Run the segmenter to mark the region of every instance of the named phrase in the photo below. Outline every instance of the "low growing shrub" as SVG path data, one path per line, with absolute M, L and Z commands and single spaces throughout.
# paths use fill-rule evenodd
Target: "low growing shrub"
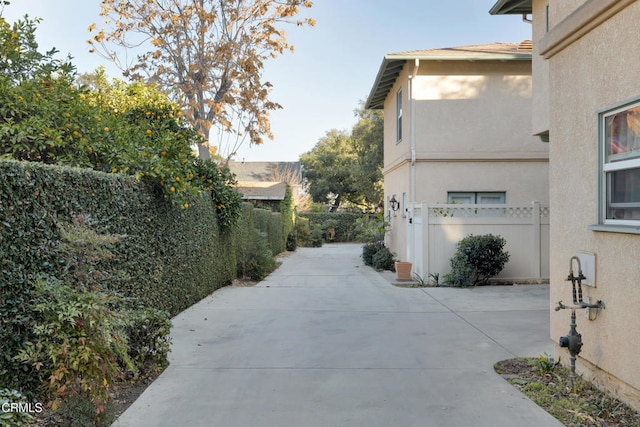
M 298 244 L 297 239 L 297 234 L 295 229 L 289 233 L 287 237 L 286 246 L 286 250 L 291 252 L 296 250 Z
M 363 247 L 363 252 L 362 256 L 364 264 L 372 267 L 377 270 L 386 270 L 395 271 L 395 257 L 385 245 L 382 241 L 378 241 L 365 244 Z
M 271 251 L 266 233 L 255 229 L 254 232 L 255 233 L 252 246 L 249 250 L 242 262 L 238 264 L 238 277 L 249 277 L 250 279 L 260 281 L 275 269 L 275 260 Z
M 171 342 L 170 335 L 171 321 L 169 315 L 166 311 L 150 308 L 142 308 L 128 311 L 127 310 L 124 330 L 128 345 L 128 353 L 129 357 L 134 363 L 140 373 L 151 372 L 162 367 L 166 366 L 168 353 L 171 351 Z
M 456 252 L 450 261 L 451 267 L 451 272 L 445 276 L 445 281 L 451 285 L 464 287 L 469 286 L 473 286 L 486 283 L 490 278 L 499 274 L 503 269 L 509 258 L 509 253 L 503 250 L 506 240 L 500 236 L 489 234 L 484 235 L 470 235 L 462 239 L 458 242 Z
M 324 241 L 323 231 L 321 225 L 319 224 L 314 224 L 310 235 L 310 243 L 312 247 L 320 247 L 323 245 Z
M 394 271 L 395 267 L 395 257 L 386 246 L 384 246 L 374 254 L 372 258 L 372 267 L 378 270 L 387 270 Z
M 11 408 L 11 405 L 22 405 L 23 408 L 37 412 L 42 411 L 43 407 L 41 403 L 35 402 L 28 402 L 28 398 L 16 390 L 6 389 L 0 389 L 0 425 L 5 426 L 19 426 L 28 425 L 32 418 L 28 411 L 18 410 L 7 410 L 4 408 Z
M 383 247 L 383 243 L 379 241 L 375 242 L 368 243 L 363 246 L 363 251 L 362 255 L 363 261 L 367 266 L 373 266 L 373 258 L 376 253 Z
M 118 299 L 114 296 L 96 289 L 87 288 L 81 290 L 67 285 L 52 277 L 41 278 L 36 287 L 39 302 L 33 307 L 43 320 L 34 327 L 36 342 L 29 342 L 15 358 L 49 374 L 48 391 L 54 411 L 75 397 L 86 398 L 94 405 L 94 412 L 98 415 L 103 413 L 109 400 L 109 387 L 122 376 L 119 361 L 135 373 L 135 368 L 128 354 L 128 348 L 123 328 L 124 318 L 113 307 L 119 303 Z

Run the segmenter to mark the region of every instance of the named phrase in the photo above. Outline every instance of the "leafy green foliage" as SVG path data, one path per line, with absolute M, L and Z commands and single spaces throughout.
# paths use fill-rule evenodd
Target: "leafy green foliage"
M 238 221 L 240 197 L 229 187 L 234 181 L 229 171 L 219 170 L 212 162 L 200 162 L 192 151 L 192 147 L 202 142 L 202 138 L 184 119 L 178 106 L 155 86 L 140 82 L 126 83 L 116 79 L 109 80 L 101 68 L 94 75 L 83 80 L 90 81 L 91 87 L 77 87 L 74 67 L 69 63 L 54 59 L 55 49 L 43 54 L 39 53 L 35 37 L 36 22 L 26 18 L 10 25 L 0 16 L 0 63 L 5 65 L 0 74 L 0 157 L 72 166 L 89 167 L 99 171 L 129 175 L 158 189 L 167 199 L 184 208 L 189 208 L 188 196 L 207 190 L 213 192 L 222 227 L 231 227 Z
M 326 236 L 327 232 L 326 227 L 331 226 L 335 232 L 333 236 L 333 242 L 354 242 L 357 238 L 357 223 L 358 219 L 362 218 L 364 214 L 343 212 L 335 213 L 317 213 L 306 212 L 298 214 L 302 218 L 307 218 L 309 221 L 310 229 L 313 229 L 316 225 L 320 227 L 321 235 Z
M 29 162 L 0 161 L 0 253 L 0 385 L 39 396 L 39 384 L 48 379 L 41 368 L 38 372 L 33 365 L 21 363 L 13 357 L 25 348 L 25 342 L 38 342 L 33 328 L 45 314 L 32 310 L 32 303 L 42 296 L 35 286 L 37 276 L 56 277 L 68 286 L 93 288 L 121 294 L 125 299 L 119 303 L 126 310 L 139 307 L 150 316 L 146 320 L 143 313 L 127 312 L 124 324 L 130 357 L 134 362 L 151 367 L 160 364 L 169 344 L 162 339 L 169 327 L 165 315 L 156 313 L 155 308 L 175 315 L 220 287 L 231 283 L 236 274 L 237 264 L 249 248 L 245 246 L 250 239 L 243 232 L 257 228 L 269 235 L 269 246 L 278 247 L 282 245 L 280 214 L 252 208 L 250 204 L 242 204 L 243 212 L 238 227 L 221 230 L 216 221 L 216 208 L 207 194 L 191 196 L 186 210 L 167 202 L 152 188 L 120 174 L 106 174 L 84 169 L 61 167 Z M 261 220 L 253 222 L 255 216 L 261 216 Z
M 288 183 L 287 185 L 284 199 L 280 202 L 279 211 L 281 215 L 282 227 L 282 236 L 286 237 L 285 246 L 287 250 L 294 251 L 297 245 L 297 238 L 295 238 L 295 243 L 292 247 L 289 243 L 291 235 L 292 240 L 295 236 L 296 209 L 296 207 L 291 187 Z
M 395 257 L 384 244 L 381 240 L 378 241 L 366 243 L 363 247 L 362 259 L 365 264 L 372 267 L 377 270 L 386 270 L 395 271 Z
M 326 133 L 325 137 L 321 138 L 312 150 L 302 155 L 300 159 L 304 167 L 304 173 L 313 201 L 322 203 L 333 202 L 331 209 L 334 213 L 342 203 L 357 207 L 365 211 L 372 211 L 382 205 L 383 191 L 382 167 L 383 163 L 383 120 L 381 112 L 361 109 L 356 112 L 360 119 L 350 132 L 332 130 Z
M 368 215 L 357 218 L 355 223 L 356 227 L 356 232 L 359 240 L 370 243 L 384 241 L 385 234 L 390 227 L 390 225 L 384 218 L 384 214 L 379 213 L 374 216 Z
M 220 168 L 215 162 L 197 159 L 193 160 L 196 168 L 196 173 L 200 180 L 200 184 L 205 190 L 211 194 L 216 211 L 216 217 L 221 228 L 228 229 L 236 226 L 239 222 L 242 210 L 241 205 L 242 201 L 242 197 L 240 193 L 231 186 L 237 182 L 234 176 L 228 168 Z
M 11 410 L 7 411 L 1 408 L 11 408 L 11 406 L 6 406 L 13 404 L 29 404 L 28 399 L 19 392 L 15 390 L 5 389 L 0 389 L 0 425 L 4 426 L 17 427 L 27 425 L 32 418 L 32 416 L 27 412 L 15 411 Z M 38 410 L 41 406 L 36 407 L 34 403 L 33 409 Z
M 36 290 L 40 302 L 33 307 L 42 320 L 34 328 L 35 342 L 28 342 L 25 348 L 15 357 L 19 360 L 30 363 L 37 370 L 43 369 L 49 378 L 48 391 L 52 397 L 52 407 L 54 411 L 71 395 L 86 395 L 95 406 L 98 414 L 104 412 L 105 406 L 109 399 L 109 386 L 122 375 L 117 360 L 123 360 L 130 369 L 136 369 L 128 356 L 128 347 L 122 326 L 123 322 L 122 316 L 112 308 L 118 302 L 115 297 L 105 292 L 88 288 L 83 290 L 64 284 L 54 278 L 48 277 L 39 281 Z
M 151 308 L 137 308 L 139 309 L 126 310 L 126 316 L 124 324 L 124 330 L 128 346 L 128 356 L 134 363 L 137 369 L 142 372 L 152 372 L 167 365 L 167 356 L 171 349 L 171 342 L 170 335 L 171 321 L 167 312 L 162 310 Z
M 238 236 L 237 241 L 239 245 L 237 267 L 237 277 L 248 277 L 254 280 L 261 280 L 275 268 L 275 262 L 272 256 L 284 251 L 284 242 L 282 238 L 282 227 L 281 214 L 262 209 L 253 208 L 250 203 L 243 203 L 242 221 L 238 228 Z
M 362 198 L 358 205 L 365 205 L 367 211 L 372 211 L 383 205 L 383 178 L 382 171 L 384 159 L 383 129 L 384 125 L 383 110 L 368 110 L 361 107 L 356 110 L 358 121 L 351 130 L 351 138 L 357 157 L 357 162 L 353 170 L 355 188 Z
M 386 270 L 395 271 L 395 257 L 385 245 L 373 255 L 372 260 L 372 267 L 377 270 Z
M 499 274 L 503 269 L 509 258 L 509 253 L 503 250 L 506 243 L 504 238 L 490 234 L 484 235 L 470 235 L 462 239 L 458 242 L 456 252 L 450 261 L 452 271 L 445 276 L 446 282 L 454 286 L 473 286 L 485 283 L 491 278 Z
M 546 353 L 540 354 L 537 359 L 533 359 L 532 363 L 533 363 L 534 368 L 539 375 L 547 375 L 552 374 L 556 367 L 560 365 L 560 358 L 557 360 L 552 356 Z
M 189 198 L 190 208 L 186 210 L 166 201 L 152 188 L 120 174 L 105 174 L 90 170 L 59 167 L 30 162 L 0 161 L 0 240 L 0 376 L 2 385 L 26 392 L 36 392 L 44 376 L 30 365 L 19 363 L 13 357 L 24 348 L 24 342 L 35 342 L 33 327 L 40 316 L 29 307 L 37 295 L 34 285 L 38 276 L 45 275 L 59 278 L 69 285 L 100 286 L 134 300 L 136 305 L 164 310 L 174 315 L 208 295 L 214 290 L 230 283 L 235 275 L 236 257 L 234 241 L 238 238 L 234 228 L 221 233 L 216 221 L 216 211 L 209 195 L 194 195 Z M 77 226 L 72 219 L 79 218 L 91 218 L 91 228 L 99 235 L 121 236 L 107 247 L 111 255 L 104 254 L 97 263 L 90 258 L 98 252 L 88 251 L 89 260 L 71 257 L 61 244 L 64 235 Z M 92 237 L 87 230 L 73 238 L 65 238 L 78 244 Z
M 258 281 L 262 279 L 275 269 L 275 261 L 272 253 L 269 247 L 266 233 L 254 230 L 255 236 L 253 246 L 247 255 L 243 264 L 241 264 L 242 268 L 238 272 L 238 274 Z
M 356 193 L 354 179 L 351 170 L 357 159 L 353 149 L 349 135 L 343 131 L 331 130 L 315 146 L 312 150 L 302 155 L 300 160 L 304 168 L 303 173 L 305 178 L 308 182 L 309 191 L 313 201 L 327 203 L 333 197 L 332 211 L 336 210 L 343 200 L 348 201 L 355 197 Z

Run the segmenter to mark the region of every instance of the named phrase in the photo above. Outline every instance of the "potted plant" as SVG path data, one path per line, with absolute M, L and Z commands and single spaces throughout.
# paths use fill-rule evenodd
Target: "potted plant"
M 396 275 L 396 279 L 400 281 L 411 281 L 412 279 L 411 273 L 412 269 L 412 263 L 403 261 L 396 261 L 395 263 Z

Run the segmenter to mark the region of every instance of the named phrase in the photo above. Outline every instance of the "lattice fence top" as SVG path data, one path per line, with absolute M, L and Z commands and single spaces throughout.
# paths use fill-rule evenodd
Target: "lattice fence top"
M 532 206 L 520 205 L 522 206 L 512 205 L 464 205 L 432 205 L 428 207 L 428 216 L 431 218 L 443 217 L 466 218 L 496 217 L 511 218 L 532 218 L 536 210 Z M 549 216 L 549 207 L 545 206 L 540 206 L 539 213 L 541 218 L 545 218 Z

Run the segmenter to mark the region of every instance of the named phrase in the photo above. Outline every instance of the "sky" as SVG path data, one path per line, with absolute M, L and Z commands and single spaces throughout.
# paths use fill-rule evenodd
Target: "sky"
M 263 78 L 273 84 L 271 99 L 284 107 L 271 114 L 271 125 L 274 138 L 259 146 L 243 144 L 235 160 L 256 161 L 296 161 L 332 129 L 350 131 L 357 120 L 353 112 L 368 97 L 385 54 L 397 52 L 499 42 L 518 42 L 531 38 L 531 24 L 524 22 L 520 16 L 491 16 L 488 12 L 497 0 L 313 0 L 314 5 L 302 14 L 316 19 L 315 27 L 285 27 L 288 41 L 295 46 L 295 51 L 266 62 Z M 110 77 L 120 77 L 118 70 L 101 57 L 89 52 L 87 27 L 94 22 L 100 24 L 99 10 L 100 0 L 10 0 L 2 14 L 7 21 L 11 22 L 26 15 L 42 18 L 36 34 L 41 52 L 56 47 L 62 57 L 70 54 L 79 73 L 91 72 L 101 65 L 105 66 Z

